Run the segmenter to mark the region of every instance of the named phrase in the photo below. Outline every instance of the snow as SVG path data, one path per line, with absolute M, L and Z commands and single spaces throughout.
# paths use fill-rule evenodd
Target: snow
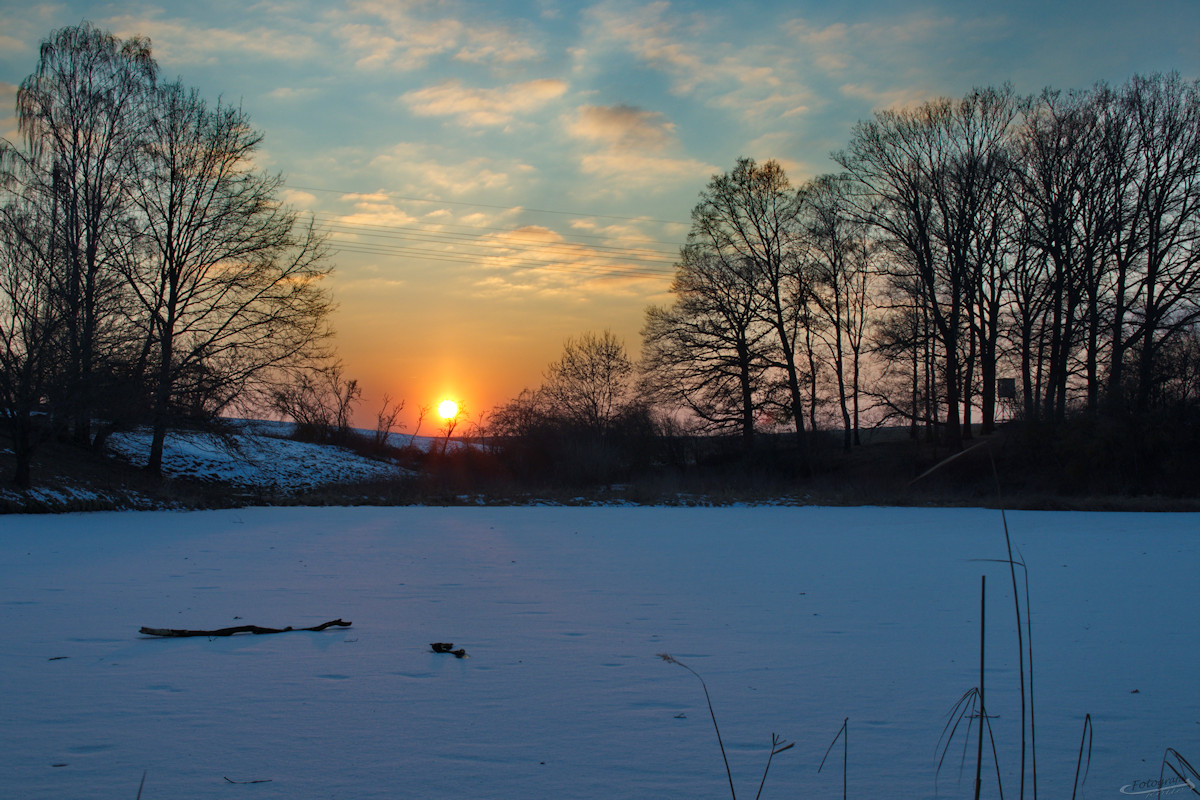
M 701 685 L 690 673 L 655 656 L 669 652 L 707 682 L 740 797 L 755 796 L 773 731 L 797 746 L 773 759 L 763 798 L 840 796 L 840 742 L 821 773 L 816 768 L 845 718 L 849 718 L 849 796 L 933 798 L 938 741 L 950 707 L 978 680 L 980 575 L 987 575 L 987 696 L 1007 794 L 1015 798 L 1019 753 L 1016 641 L 1000 514 L 977 508 L 398 508 L 258 508 L 195 512 L 132 512 L 0 517 L 0 606 L 5 640 L 0 653 L 0 798 L 134 798 L 144 772 L 143 798 L 728 798 L 729 790 Z M 1085 713 L 1095 722 L 1093 758 L 1082 797 L 1111 798 L 1140 781 L 1156 780 L 1168 746 L 1200 764 L 1198 531 L 1196 515 L 1024 512 L 1007 515 L 1014 543 L 1030 567 L 1040 795 L 1069 798 Z M 340 617 L 354 622 L 348 629 L 219 638 L 155 639 L 138 635 L 139 627 L 309 626 Z M 969 743 L 961 785 L 957 766 L 966 740 L 956 739 L 938 782 L 941 797 L 971 797 L 975 743 Z M 467 650 L 468 659 L 433 653 L 428 644 L 444 640 Z M 985 796 L 995 796 L 995 775 L 985 771 Z
M 163 473 L 166 477 L 228 483 L 236 487 L 294 491 L 328 485 L 395 478 L 401 471 L 395 465 L 362 457 L 348 450 L 248 432 L 232 436 L 232 448 L 219 439 L 202 433 L 170 432 L 164 444 Z M 107 443 L 111 452 L 133 463 L 144 464 L 148 457 L 150 445 L 149 430 L 142 430 L 113 434 Z

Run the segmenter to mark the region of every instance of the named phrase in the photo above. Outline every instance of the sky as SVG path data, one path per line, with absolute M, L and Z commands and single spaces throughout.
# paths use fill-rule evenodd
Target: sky
M 15 92 L 36 64 L 39 43 L 54 30 L 86 20 L 121 36 L 148 35 L 163 78 L 179 78 L 211 100 L 240 104 L 265 137 L 257 165 L 286 176 L 285 200 L 323 225 L 333 249 L 336 344 L 347 376 L 358 380 L 364 394 L 357 421 L 370 427 L 385 395 L 407 404 L 402 419 L 411 433 L 419 410 L 452 396 L 471 422 L 540 381 L 568 337 L 610 329 L 637 359 L 645 307 L 668 302 L 673 264 L 688 231 L 691 210 L 712 175 L 731 169 L 739 157 L 779 160 L 795 183 L 836 170 L 830 154 L 846 145 L 857 122 L 880 110 L 1008 82 L 1020 93 L 1124 83 L 1132 74 L 1176 70 L 1187 78 L 1200 77 L 1200 0 L 986 2 L 939 0 L 925 3 L 710 0 L 562 2 L 556 0 L 297 0 L 116 3 L 0 1 L 0 135 L 16 142 Z M 432 410 L 420 432 L 439 425 Z

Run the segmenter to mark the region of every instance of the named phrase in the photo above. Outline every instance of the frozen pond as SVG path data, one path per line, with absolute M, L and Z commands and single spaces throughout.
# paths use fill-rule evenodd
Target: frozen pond
M 0 517 L 0 680 L 0 797 L 132 799 L 145 772 L 144 798 L 500 798 L 729 797 L 729 788 L 701 687 L 692 675 L 655 657 L 666 652 L 697 670 L 708 683 L 740 797 L 755 797 L 772 731 L 797 745 L 774 759 L 763 798 L 841 796 L 841 760 L 816 770 L 844 718 L 849 718 L 849 794 L 853 797 L 933 797 L 939 738 L 953 703 L 978 682 L 980 575 L 987 574 L 987 696 L 1006 794 L 1016 798 L 1020 740 L 1016 632 L 1000 513 L 980 509 L 686 508 L 538 508 L 257 509 Z M 1168 746 L 1200 765 L 1200 557 L 1200 520 L 1195 515 L 1009 512 L 1009 530 L 1031 573 L 1039 794 L 1069 798 L 1085 713 L 1096 731 L 1084 797 L 1113 798 L 1136 782 L 1156 779 Z M 350 629 L 221 638 L 153 639 L 138 635 L 139 627 L 216 629 L 236 625 L 309 626 L 339 617 L 354 622 Z M 972 796 L 975 743 L 959 738 L 938 779 L 940 797 Z M 447 641 L 468 651 L 466 660 L 432 653 L 429 643 Z M 995 770 L 985 771 L 985 794 L 995 795 Z

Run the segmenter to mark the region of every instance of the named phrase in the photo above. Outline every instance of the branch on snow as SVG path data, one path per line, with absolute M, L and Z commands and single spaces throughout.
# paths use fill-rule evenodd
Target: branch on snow
M 260 634 L 271 634 L 295 631 L 322 631 L 330 627 L 349 627 L 352 623 L 339 618 L 313 627 L 299 628 L 288 627 L 282 628 L 269 628 L 252 625 L 239 626 L 213 630 L 199 630 L 171 629 L 142 627 L 138 632 L 144 635 L 159 637 L 188 637 L 201 636 L 210 637 L 229 636 L 240 633 Z

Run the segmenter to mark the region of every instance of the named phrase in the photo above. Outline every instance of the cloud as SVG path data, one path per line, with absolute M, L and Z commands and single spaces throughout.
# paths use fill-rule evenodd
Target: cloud
M 676 90 L 682 93 L 689 93 L 707 66 L 700 52 L 690 44 L 683 17 L 675 16 L 669 21 L 665 18 L 670 7 L 668 2 L 654 2 L 639 8 L 634 8 L 625 3 L 603 3 L 586 11 L 588 37 L 595 40 L 595 46 L 580 49 L 581 55 L 592 50 L 603 51 L 614 47 L 625 50 L 651 66 L 670 73 L 677 79 Z
M 575 137 L 587 140 L 601 142 L 619 150 L 658 150 L 674 142 L 675 125 L 662 114 L 626 105 L 611 106 L 583 106 L 578 110 L 576 118 L 568 124 L 568 131 Z
M 369 70 L 386 68 L 404 71 L 416 70 L 425 67 L 431 58 L 452 50 L 455 42 L 461 34 L 462 25 L 454 20 L 439 20 L 430 23 L 408 27 L 400 25 L 393 26 L 394 33 L 366 23 L 347 23 L 337 28 L 337 34 L 346 48 L 351 51 L 359 68 Z
M 0 49 L 7 53 L 13 53 L 22 52 L 30 49 L 30 43 L 17 38 L 8 34 L 0 33 Z
M 323 90 L 313 87 L 279 87 L 268 92 L 266 96 L 271 98 L 288 102 L 297 101 L 308 101 L 322 94 Z
M 700 181 L 720 170 L 698 159 L 672 157 L 656 155 L 644 155 L 608 150 L 586 155 L 581 160 L 581 169 L 583 173 L 598 179 L 608 185 L 610 191 L 625 194 L 631 191 L 660 190 L 676 189 L 680 183 Z
M 502 25 L 473 24 L 462 20 L 470 14 L 439 16 L 431 12 L 442 8 L 441 4 L 384 0 L 358 0 L 347 4 L 348 15 L 356 20 L 342 25 L 338 32 L 346 47 L 356 54 L 355 65 L 365 69 L 389 68 L 405 71 L 425 67 L 434 57 L 446 55 L 467 63 L 503 66 L 539 59 L 542 51 L 537 45 Z
M 675 135 L 675 125 L 661 113 L 626 105 L 611 106 L 582 106 L 566 124 L 567 132 L 576 139 L 587 144 L 599 145 L 598 149 L 583 153 L 579 158 L 579 167 L 583 174 L 600 180 L 608 192 L 621 194 L 634 190 L 674 188 L 678 182 L 704 178 L 713 172 L 715 168 L 699 160 L 678 155 L 679 144 Z
M 522 182 L 538 173 L 535 168 L 519 160 L 482 156 L 464 159 L 455 152 L 435 144 L 403 142 L 393 146 L 370 161 L 371 168 L 399 194 L 414 197 L 438 198 L 443 197 L 468 197 L 475 201 L 486 192 L 488 197 L 505 196 Z
M 529 42 L 515 38 L 509 30 L 501 28 L 493 29 L 471 29 L 466 31 L 466 43 L 461 46 L 455 54 L 454 58 L 464 62 L 480 64 L 494 63 L 505 65 L 534 60 L 541 57 L 541 51 Z
M 285 203 L 294 207 L 303 208 L 314 208 L 317 204 L 317 199 L 315 195 L 309 192 L 298 189 L 291 189 L 285 187 L 282 192 L 282 198 Z
M 241 60 L 248 54 L 265 60 L 290 62 L 317 59 L 323 50 L 319 40 L 301 31 L 287 31 L 275 25 L 257 25 L 235 28 L 223 28 L 200 25 L 191 20 L 163 19 L 124 15 L 105 19 L 104 26 L 120 37 L 143 35 L 151 38 L 155 59 L 173 65 L 219 63 L 225 54 L 234 52 Z
M 28 58 L 28 67 L 32 71 L 38 53 L 39 43 L 55 29 L 71 23 L 64 23 L 63 8 L 56 3 L 48 2 L 36 3 L 7 3 L 8 8 L 0 9 L 0 48 L 10 59 L 18 55 Z
M 404 94 L 401 99 L 415 113 L 421 116 L 439 116 L 454 117 L 458 123 L 470 127 L 499 127 L 508 125 L 519 115 L 536 111 L 565 94 L 568 88 L 565 82 L 555 79 L 539 79 L 492 89 L 464 86 L 459 80 L 452 80 Z
M 593 245 L 570 240 L 558 232 L 542 226 L 530 225 L 485 236 L 482 243 L 491 254 L 479 260 L 478 267 L 489 272 L 475 280 L 476 290 L 483 295 L 513 297 L 523 295 L 557 297 L 575 302 L 583 302 L 596 295 L 645 297 L 647 293 L 661 292 L 671 279 L 672 271 L 669 265 L 648 264 Z
M 936 88 L 974 80 L 961 70 L 948 77 L 944 66 L 948 63 L 970 64 L 978 67 L 987 62 L 984 55 L 1011 36 L 1009 24 L 1001 15 L 964 18 L 916 12 L 899 18 L 817 27 L 802 19 L 792 19 L 782 27 L 828 79 L 830 93 L 835 92 L 842 97 L 867 103 L 872 110 L 915 105 L 947 90 Z
M 874 110 L 913 108 L 935 97 L 928 89 L 917 86 L 902 86 L 885 89 L 863 83 L 845 83 L 838 88 L 843 96 L 867 101 Z
M 778 37 L 764 36 L 756 25 L 750 32 L 735 22 L 705 15 L 678 13 L 665 1 L 634 8 L 623 2 L 607 2 L 589 9 L 586 15 L 586 41 L 573 51 L 577 63 L 595 62 L 603 67 L 614 51 L 628 53 L 641 63 L 668 76 L 672 93 L 682 98 L 698 98 L 711 107 L 731 110 L 747 121 L 766 121 L 808 110 L 810 92 L 799 65 L 801 56 Z M 741 37 L 752 37 L 747 41 L 736 41 Z M 765 18 L 761 25 L 771 25 Z

